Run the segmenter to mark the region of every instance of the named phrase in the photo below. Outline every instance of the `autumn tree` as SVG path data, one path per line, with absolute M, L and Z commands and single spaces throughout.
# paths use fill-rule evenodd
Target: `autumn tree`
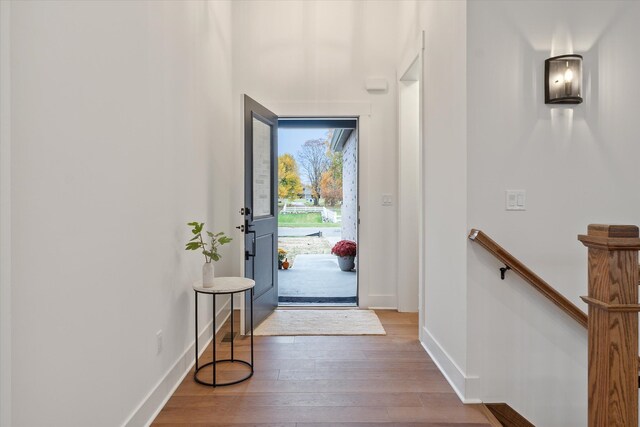
M 303 190 L 299 174 L 297 162 L 291 154 L 284 154 L 278 157 L 278 196 L 282 199 L 296 199 Z
M 315 206 L 319 206 L 319 200 L 321 196 L 321 185 L 322 174 L 327 171 L 330 165 L 330 160 L 327 155 L 328 145 L 328 141 L 321 139 L 315 139 L 306 141 L 299 152 L 298 159 L 301 167 L 307 175 L 311 190 L 313 201 Z
M 328 149 L 327 156 L 329 165 L 327 170 L 322 174 L 320 183 L 321 195 L 324 199 L 326 204 L 333 206 L 342 201 L 343 195 L 343 181 L 342 177 L 343 163 L 343 152 L 334 152 Z

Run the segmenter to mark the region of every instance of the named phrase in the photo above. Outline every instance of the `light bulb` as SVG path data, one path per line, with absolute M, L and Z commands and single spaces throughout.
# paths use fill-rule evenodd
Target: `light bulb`
M 567 68 L 564 74 L 564 76 L 565 96 L 571 96 L 572 90 L 572 85 L 573 73 L 571 69 L 570 67 L 569 69 L 569 63 L 567 62 L 566 64 Z
M 569 83 L 572 81 L 573 77 L 573 73 L 571 69 L 569 68 L 568 67 L 564 74 L 564 81 L 568 83 Z

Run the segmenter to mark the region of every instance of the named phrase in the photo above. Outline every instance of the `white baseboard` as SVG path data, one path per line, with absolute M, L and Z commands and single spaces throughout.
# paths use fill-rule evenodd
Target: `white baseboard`
M 468 404 L 472 404 L 483 403 L 479 398 L 473 397 L 479 378 L 474 376 L 467 376 L 465 372 L 460 368 L 428 330 L 422 326 L 422 335 L 421 344 L 447 380 L 463 403 Z
M 157 384 L 149 393 L 123 424 L 123 427 L 130 427 L 149 426 L 159 413 L 180 384 L 195 364 L 194 355 L 195 338 L 178 359 Z M 213 336 L 212 331 L 212 321 L 210 321 L 200 333 L 198 337 L 198 343 L 200 348 L 198 352 L 200 357 L 211 341 Z M 224 324 L 230 315 L 230 304 L 228 300 L 218 311 L 216 314 L 217 333 Z

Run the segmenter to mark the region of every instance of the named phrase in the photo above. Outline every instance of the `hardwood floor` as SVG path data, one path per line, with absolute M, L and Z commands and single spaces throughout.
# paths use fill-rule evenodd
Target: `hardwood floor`
M 376 311 L 387 332 L 387 336 L 331 336 L 255 337 L 255 374 L 251 379 L 238 385 L 214 388 L 203 386 L 194 382 L 192 372 L 187 376 L 154 421 L 154 426 L 306 426 L 367 426 L 371 425 L 443 427 L 477 427 L 490 425 L 482 411 L 473 405 L 463 405 L 418 341 L 418 314 Z M 218 367 L 218 380 L 230 380 L 242 376 L 243 367 L 224 364 Z M 237 357 L 249 359 L 249 339 L 237 338 L 235 344 Z M 229 355 L 230 343 L 218 343 L 219 357 Z M 199 360 L 204 363 L 211 361 L 211 345 Z M 211 369 L 202 371 L 203 378 L 211 378 Z M 217 337 L 217 343 L 221 340 L 225 332 L 224 327 Z

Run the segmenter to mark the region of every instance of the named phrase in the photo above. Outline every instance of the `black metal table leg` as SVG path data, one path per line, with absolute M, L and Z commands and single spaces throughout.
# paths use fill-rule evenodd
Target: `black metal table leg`
M 199 368 L 198 365 L 199 352 L 198 339 L 198 292 L 194 292 L 195 296 L 195 372 L 197 372 Z
M 251 330 L 250 342 L 251 362 L 251 371 L 253 375 L 254 355 L 254 338 L 253 334 L 254 330 L 253 313 L 254 288 L 251 288 L 250 294 L 251 296 L 250 301 L 251 299 L 250 308 L 250 318 L 251 326 L 250 324 Z
M 233 293 L 230 297 L 231 301 L 231 311 L 230 315 L 231 331 L 231 360 L 233 363 L 234 359 L 234 295 Z
M 213 376 L 213 385 L 215 386 L 217 385 L 216 376 L 216 364 L 217 366 L 216 357 L 216 293 L 212 294 L 213 300 L 213 332 L 212 330 L 213 337 L 212 342 L 213 356 L 212 360 Z
M 198 290 L 195 290 L 195 352 L 196 359 L 195 364 L 194 379 L 197 383 L 213 387 L 233 385 L 245 381 L 254 375 L 254 327 L 253 323 L 254 315 L 253 311 L 254 307 L 253 301 L 254 289 L 252 288 L 236 292 L 211 293 L 213 302 L 213 316 L 212 325 L 213 329 L 212 348 L 212 361 L 204 364 L 200 365 L 198 359 L 199 350 L 198 339 Z M 250 290 L 250 344 L 250 362 L 235 358 L 234 349 L 234 327 L 233 323 L 234 319 L 234 305 L 233 298 L 235 293 L 245 293 Z M 216 294 L 228 294 L 231 298 L 231 333 L 232 337 L 231 346 L 231 358 L 218 360 L 217 361 L 216 352 L 217 345 L 216 340 Z M 251 370 L 244 377 L 235 381 L 220 383 L 217 382 L 217 364 L 225 362 L 238 363 L 248 366 Z M 198 379 L 198 372 L 211 364 L 213 371 L 213 382 L 208 382 Z

